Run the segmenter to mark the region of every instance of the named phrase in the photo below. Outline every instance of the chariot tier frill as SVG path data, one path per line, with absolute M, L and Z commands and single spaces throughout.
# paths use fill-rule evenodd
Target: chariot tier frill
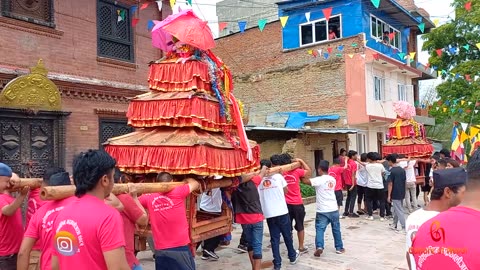
M 205 93 L 201 93 L 192 91 L 184 92 L 165 92 L 151 91 L 151 92 L 135 97 L 130 103 L 127 114 L 128 124 L 136 128 L 168 126 L 171 127 L 197 127 L 209 131 L 218 132 L 227 128 L 231 129 L 236 123 L 232 121 L 228 124 L 225 118 L 220 117 L 219 112 L 219 103 L 217 99 Z
M 194 90 L 198 92 L 204 92 L 213 94 L 211 86 L 208 63 L 200 61 L 187 61 L 183 63 L 177 63 L 176 60 L 165 60 L 159 63 L 154 63 L 150 65 L 150 68 L 148 81 L 150 89 L 159 91 L 170 92 L 181 92 Z
M 116 158 L 118 167 L 124 172 L 138 174 L 166 171 L 173 174 L 192 174 L 209 176 L 214 175 L 220 175 L 230 177 L 237 176 L 254 171 L 259 166 L 260 152 L 259 146 L 253 141 L 249 141 L 254 159 L 248 160 L 245 156 L 245 151 L 233 146 L 223 133 L 212 133 L 196 128 L 146 128 L 118 137 L 110 139 L 105 143 L 105 150 Z M 232 134 L 233 144 L 238 144 L 238 138 Z

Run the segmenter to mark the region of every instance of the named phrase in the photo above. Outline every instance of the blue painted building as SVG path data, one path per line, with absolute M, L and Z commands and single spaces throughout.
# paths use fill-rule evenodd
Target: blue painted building
M 290 0 L 277 3 L 278 7 L 279 17 L 289 16 L 283 31 L 283 49 L 288 50 L 302 48 L 324 43 L 334 38 L 345 38 L 365 33 L 366 46 L 385 55 L 402 62 L 407 61 L 406 57 L 411 52 L 416 52 L 416 36 L 421 33 L 418 25 L 425 24 L 424 31 L 428 31 L 435 26 L 428 18 L 415 12 L 411 12 L 394 0 L 381 0 L 377 9 L 370 0 Z M 324 17 L 331 13 L 329 18 Z

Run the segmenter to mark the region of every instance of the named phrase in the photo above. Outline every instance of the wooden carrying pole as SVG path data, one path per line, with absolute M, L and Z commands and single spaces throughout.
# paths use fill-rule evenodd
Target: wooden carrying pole
M 76 187 L 73 185 L 69 185 L 67 186 L 60 186 L 42 187 L 40 196 L 42 200 L 59 200 L 74 196 Z M 168 192 L 180 185 L 186 184 L 184 182 L 171 182 L 167 183 L 136 183 L 134 184 L 138 194 L 153 193 L 163 193 Z M 233 182 L 231 178 L 222 178 L 224 179 L 206 181 L 203 187 L 205 187 L 209 190 L 215 188 L 222 188 L 231 186 Z M 268 174 L 279 173 L 292 170 L 301 166 L 300 162 L 295 162 L 290 164 L 271 168 L 267 171 Z M 116 195 L 127 193 L 129 192 L 128 184 L 115 184 L 113 188 L 112 193 Z
M 7 191 L 12 192 L 18 191 L 24 188 L 24 187 L 28 187 L 29 189 L 33 189 L 40 188 L 43 182 L 43 178 L 17 178 L 11 180 L 11 187 L 7 189 L 9 190 Z

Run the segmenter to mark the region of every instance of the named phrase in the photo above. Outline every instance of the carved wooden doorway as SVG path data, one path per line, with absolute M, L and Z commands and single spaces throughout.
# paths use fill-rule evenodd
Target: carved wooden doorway
M 63 166 L 64 139 L 60 132 L 63 129 L 58 127 L 63 123 L 62 116 L 56 115 L 37 115 L 33 117 L 26 117 L 24 112 L 14 110 L 2 109 L 0 112 L 0 161 L 10 166 L 13 171 L 24 177 L 42 177 L 46 168 L 53 166 Z

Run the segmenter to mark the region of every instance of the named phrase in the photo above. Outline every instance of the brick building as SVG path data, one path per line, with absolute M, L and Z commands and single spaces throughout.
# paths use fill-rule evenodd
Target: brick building
M 396 117 L 392 103 L 401 99 L 412 104 L 419 100 L 418 80 L 432 78 L 431 71 L 417 62 L 417 50 L 416 39 L 420 32 L 418 24 L 424 23 L 425 33 L 434 27 L 425 11 L 416 9 L 412 0 L 403 0 L 402 4 L 409 5 L 407 10 L 394 0 L 384 0 L 377 10 L 370 1 L 353 2 L 342 0 L 311 1 L 305 0 L 278 1 L 278 17 L 289 16 L 284 28 L 279 21 L 267 24 L 263 32 L 254 28 L 218 39 L 216 51 L 231 67 L 235 76 L 235 93 L 246 104 L 250 127 L 249 136 L 261 143 L 264 156 L 290 148 L 292 138 L 296 144 L 294 154 L 305 158 L 312 165 L 321 156 L 329 160 L 341 147 L 355 149 L 360 152 L 379 151 L 386 139 L 385 134 L 387 127 Z M 337 121 L 322 121 L 310 122 L 297 129 L 289 129 L 284 126 L 272 127 L 268 120 L 272 115 L 286 112 L 306 112 L 310 115 L 338 115 Z M 322 10 L 331 8 L 331 13 L 328 20 Z M 330 28 L 335 34 L 335 38 L 330 38 Z
M 1 150 L 0 161 L 11 165 L 16 172 L 27 174 L 27 163 L 32 164 L 30 176 L 41 176 L 45 168 L 52 165 L 64 166 L 70 170 L 74 155 L 89 148 L 98 148 L 108 138 L 130 132 L 125 116 L 129 99 L 147 89 L 148 62 L 160 58 L 160 51 L 152 47 L 147 24 L 149 20 L 160 20 L 163 16 L 154 3 L 146 9 L 132 13 L 129 8 L 138 2 L 131 0 L 90 0 L 86 1 L 64 0 L 42 0 L 36 1 L 14 0 L 1 0 L 0 38 L 0 104 Z M 138 26 L 132 27 L 132 18 L 139 18 Z M 169 5 L 165 3 L 163 13 L 169 13 Z

